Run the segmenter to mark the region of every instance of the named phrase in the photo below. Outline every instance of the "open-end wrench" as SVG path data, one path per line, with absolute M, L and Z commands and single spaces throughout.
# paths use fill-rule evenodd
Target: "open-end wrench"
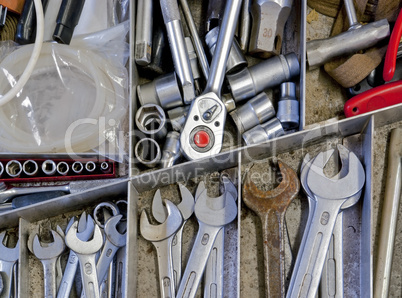
M 160 0 L 160 3 L 164 21 L 166 28 L 170 46 L 175 69 L 180 81 L 183 94 L 183 99 L 186 104 L 190 104 L 195 97 L 194 81 L 190 64 L 188 53 L 186 48 L 180 13 L 177 0 Z
M 170 200 L 164 200 L 168 215 L 166 221 L 159 225 L 152 225 L 150 224 L 145 210 L 142 211 L 140 219 L 140 230 L 141 234 L 146 240 L 151 241 L 156 249 L 157 253 L 159 276 L 160 292 L 162 298 L 175 297 L 175 288 L 173 276 L 172 253 L 172 248 L 173 237 L 182 224 L 182 216 L 178 208 Z
M 172 246 L 173 271 L 174 277 L 175 288 L 178 289 L 181 277 L 182 265 L 182 237 L 184 226 L 187 221 L 193 213 L 194 209 L 194 199 L 190 191 L 183 185 L 179 184 L 180 193 L 182 200 L 177 206 L 181 213 L 183 220 L 182 225 L 176 233 L 173 239 Z M 167 217 L 167 209 L 163 206 L 160 191 L 158 189 L 154 196 L 152 203 L 152 213 L 155 219 L 160 223 L 164 222 Z
M 116 264 L 115 291 L 115 298 L 123 298 L 126 292 L 126 268 L 127 246 L 123 246 L 117 251 L 116 256 Z M 126 231 L 127 229 L 127 222 L 123 215 L 119 229 L 121 231 Z M 121 206 L 119 206 L 119 209 L 122 210 Z M 127 205 L 127 201 L 123 201 L 126 203 Z M 118 205 L 120 204 L 115 203 Z
M 104 245 L 100 256 L 97 263 L 97 268 L 98 278 L 99 282 L 102 282 L 106 275 L 108 269 L 118 249 L 126 245 L 126 233 L 122 234 L 117 230 L 117 225 L 121 219 L 123 215 L 118 215 L 110 218 L 105 224 L 104 232 L 106 236 L 106 240 Z
M 335 150 L 332 149 L 325 152 L 319 153 L 312 163 L 306 165 L 308 170 L 306 179 L 307 185 L 313 196 L 314 204 L 314 209 L 311 221 L 306 228 L 307 232 L 303 234 L 304 242 L 304 246 L 299 251 L 288 292 L 286 297 L 314 297 L 317 291 L 326 256 L 338 214 L 343 204 L 349 200 L 348 204 L 353 205 L 359 200 L 365 180 L 365 173 L 361 163 L 353 152 L 349 152 L 348 157 L 348 171 L 347 175 L 342 178 L 327 178 L 323 172 L 323 168 Z
M 19 258 L 19 240 L 14 248 L 9 248 L 4 245 L 3 242 L 7 232 L 2 232 L 0 235 L 0 272 L 5 274 L 2 274 L 2 279 L 3 289 L 1 293 L 1 297 L 10 297 L 11 293 L 12 286 L 13 268 L 15 264 Z
M 54 241 L 46 246 L 42 246 L 39 240 L 38 233 L 34 236 L 32 249 L 34 254 L 41 262 L 43 266 L 44 276 L 44 297 L 56 297 L 57 293 L 56 274 L 56 263 L 58 258 L 65 249 L 65 245 L 63 237 L 55 231 L 51 230 L 52 235 Z
M 215 198 L 209 198 L 207 194 L 207 190 L 205 190 L 198 198 L 195 205 L 194 212 L 197 218 L 199 224 L 199 228 L 192 250 L 177 293 L 176 297 L 194 297 L 195 295 L 216 237 L 222 227 L 233 221 L 237 215 L 237 205 L 234 198 L 230 192 L 225 192 L 222 196 Z
M 224 261 L 224 234 L 225 227 L 222 227 L 215 239 L 214 244 L 207 262 L 204 274 L 204 298 L 214 297 L 218 298 L 223 296 L 223 283 Z M 221 175 L 221 179 L 223 186 L 223 193 L 228 192 L 232 195 L 236 202 L 238 195 L 237 190 L 235 186 L 229 178 L 225 176 Z M 201 181 L 198 186 L 196 192 L 196 199 L 206 190 L 205 185 L 203 181 Z
M 180 141 L 182 150 L 185 157 L 191 160 L 198 159 L 216 154 L 221 151 L 226 117 L 226 109 L 221 99 L 221 90 L 225 74 L 227 61 L 232 44 L 241 5 L 241 0 L 228 0 L 226 6 L 222 23 L 220 29 L 219 35 L 211 65 L 207 85 L 202 95 L 198 97 L 193 101 L 188 114 L 187 119 L 181 134 Z
M 78 223 L 74 221 L 74 223 L 67 233 L 65 240 L 68 247 L 76 253 L 79 260 L 82 280 L 83 282 L 83 286 L 86 298 L 99 298 L 100 295 L 99 290 L 99 286 L 96 269 L 95 258 L 96 253 L 100 250 L 103 244 L 103 238 L 102 233 L 98 225 L 95 225 L 94 234 L 92 240 L 88 241 L 83 241 L 77 237 L 77 232 Z M 88 224 L 86 228 L 90 228 Z
M 262 223 L 263 230 L 264 258 L 266 297 L 285 297 L 285 243 L 286 231 L 285 214 L 287 209 L 294 197 L 298 194 L 300 187 L 299 180 L 294 170 L 281 161 L 277 161 L 282 175 L 282 180 L 278 187 L 272 190 L 266 191 L 259 190 L 252 180 L 248 176 L 243 188 L 243 199 L 246 205 L 258 215 Z
M 79 262 L 76 253 L 71 250 L 70 251 L 66 267 L 65 268 L 60 286 L 57 296 L 57 298 L 69 298 L 70 294 Z M 88 219 L 86 213 L 87 212 L 83 212 L 79 220 L 77 231 L 78 229 L 77 237 L 83 241 L 88 241 L 91 237 L 94 231 L 95 225 L 91 215 L 88 215 Z M 66 229 L 67 234 L 76 218 L 72 217 Z

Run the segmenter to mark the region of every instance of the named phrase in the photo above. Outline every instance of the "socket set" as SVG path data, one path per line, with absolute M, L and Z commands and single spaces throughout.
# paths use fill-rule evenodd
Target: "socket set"
M 110 160 L 84 159 L 80 160 L 64 159 L 0 159 L 0 182 L 10 182 L 14 183 L 37 182 L 64 181 L 76 180 L 112 178 L 116 177 L 116 163 Z

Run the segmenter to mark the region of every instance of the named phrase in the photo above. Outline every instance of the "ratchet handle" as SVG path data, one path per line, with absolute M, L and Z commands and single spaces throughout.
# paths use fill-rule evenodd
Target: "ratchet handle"
M 396 66 L 396 61 L 398 50 L 399 44 L 402 34 L 402 9 L 399 14 L 393 29 L 388 46 L 385 58 L 383 73 L 383 78 L 385 82 L 391 81 L 394 75 Z
M 373 111 L 379 109 L 398 104 L 402 102 L 402 81 L 396 81 L 398 82 L 393 82 L 373 88 L 360 94 L 355 96 L 346 102 L 344 106 L 344 112 L 346 117 L 350 117 Z

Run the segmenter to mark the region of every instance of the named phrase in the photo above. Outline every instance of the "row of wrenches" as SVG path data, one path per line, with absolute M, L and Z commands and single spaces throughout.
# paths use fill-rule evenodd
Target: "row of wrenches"
M 73 216 L 69 221 L 65 233 L 58 225 L 56 231 L 52 230 L 53 243 L 44 243 L 39 240 L 39 229 L 38 225 L 29 235 L 27 243 L 28 248 L 35 257 L 40 260 L 43 266 L 44 278 L 44 297 L 51 297 L 66 298 L 70 297 L 73 285 L 80 267 L 82 290 L 76 281 L 77 291 L 81 293 L 81 297 L 123 297 L 125 290 L 126 236 L 126 219 L 124 211 L 121 215 L 116 204 L 106 202 L 98 205 L 95 209 L 94 214 L 95 220 L 84 212 L 78 221 Z M 7 247 L 2 243 L 7 233 L 3 232 L 0 235 L 0 249 L 1 253 L 0 262 L 1 297 L 17 297 L 18 291 L 12 285 L 17 283 L 17 275 L 13 272 L 19 257 L 19 240 L 14 248 Z M 66 251 L 66 246 L 70 248 L 64 272 L 62 268 L 62 261 L 63 255 Z M 118 206 L 123 206 L 121 201 Z
M 200 182 L 196 190 L 195 199 L 191 193 L 185 186 L 179 184 L 182 201 L 177 205 L 166 199 L 163 206 L 160 190 L 156 192 L 152 205 L 152 213 L 155 219 L 162 224 L 152 226 L 144 209 L 142 212 L 140 220 L 140 231 L 142 236 L 153 244 L 157 252 L 158 258 L 159 280 L 161 297 L 195 297 L 198 287 L 205 271 L 205 280 L 204 297 L 223 297 L 223 272 L 224 250 L 224 227 L 235 219 L 237 215 L 237 189 L 228 177 L 222 175 L 221 179 L 224 189 L 222 195 L 216 198 L 209 198 L 204 182 Z M 184 225 L 194 212 L 199 225 L 199 229 L 185 269 L 181 275 L 182 261 L 182 236 Z

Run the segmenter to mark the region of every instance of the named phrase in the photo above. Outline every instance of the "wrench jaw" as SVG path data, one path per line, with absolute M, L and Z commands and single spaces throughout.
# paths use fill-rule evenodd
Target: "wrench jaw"
M 145 210 L 142 211 L 140 219 L 140 231 L 143 237 L 147 240 L 153 242 L 157 241 L 161 241 L 168 238 L 174 234 L 181 227 L 183 219 L 181 214 L 178 208 L 172 202 L 168 200 L 164 200 L 168 215 L 166 219 L 162 224 L 158 225 L 151 225 Z
M 0 252 L 1 258 L 0 258 L 2 261 L 11 262 L 16 262 L 19 258 L 19 239 L 17 242 L 16 246 L 13 248 L 6 247 L 3 243 L 6 233 L 5 231 L 4 231 L 0 233 Z
M 196 98 L 193 102 L 187 117 L 187 119 L 180 137 L 181 149 L 185 157 L 190 160 L 195 160 L 216 155 L 221 151 L 223 143 L 224 129 L 226 118 L 226 107 L 216 93 L 210 92 Z
M 90 255 L 95 253 L 99 251 L 103 244 L 103 236 L 100 227 L 96 224 L 93 235 L 92 240 L 86 241 L 81 240 L 78 236 L 77 233 L 78 222 L 76 221 L 69 230 L 66 235 L 65 241 L 67 246 L 72 250 L 78 254 L 85 255 Z M 87 229 L 91 227 L 88 224 Z
M 114 216 L 108 220 L 105 224 L 104 233 L 105 231 L 106 236 L 112 244 L 118 247 L 122 247 L 122 246 L 126 245 L 126 232 L 122 234 L 118 231 L 117 226 L 122 218 L 124 216 L 120 215 L 116 215 L 118 216 Z
M 45 247 L 41 245 L 38 234 L 36 234 L 33 240 L 33 252 L 38 259 L 42 260 L 46 260 L 54 258 L 58 256 L 64 251 L 65 247 L 65 245 L 63 237 L 58 233 L 52 230 L 51 232 L 53 237 L 54 241 L 47 246 Z

